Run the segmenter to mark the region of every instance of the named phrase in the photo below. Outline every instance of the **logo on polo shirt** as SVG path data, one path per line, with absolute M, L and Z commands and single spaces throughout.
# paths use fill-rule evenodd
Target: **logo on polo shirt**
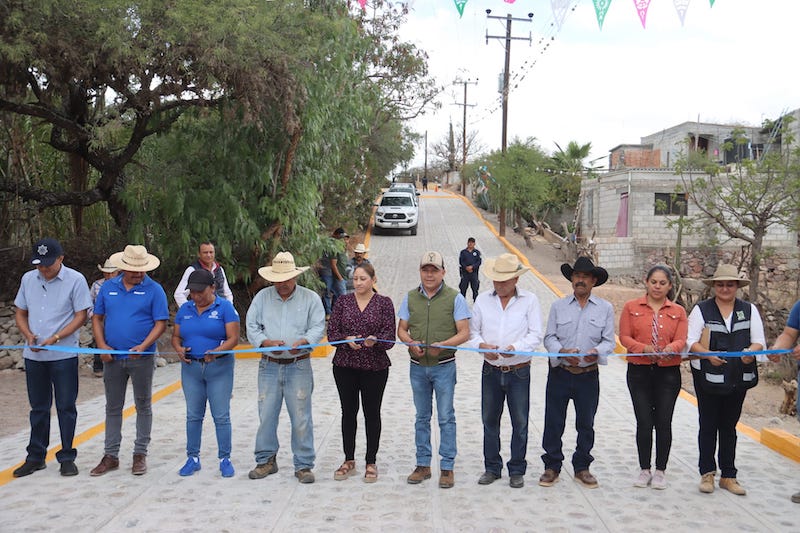
M 215 319 L 219 319 L 219 313 L 216 309 L 209 314 L 209 318 Z
M 133 291 L 133 294 L 138 295 L 146 295 L 146 292 L 140 291 Z

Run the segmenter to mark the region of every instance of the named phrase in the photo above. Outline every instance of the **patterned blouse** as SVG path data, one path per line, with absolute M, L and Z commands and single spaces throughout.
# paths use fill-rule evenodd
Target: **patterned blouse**
M 350 336 L 365 338 L 371 335 L 386 342 L 378 342 L 372 347 L 363 346 L 358 350 L 354 350 L 347 344 L 338 344 L 333 361 L 334 365 L 343 367 L 374 371 L 384 370 L 392 364 L 386 352 L 394 345 L 395 335 L 395 313 L 393 304 L 390 298 L 374 293 L 364 310 L 360 311 L 354 294 L 346 294 L 338 298 L 328 323 L 327 336 L 329 341 L 338 341 Z

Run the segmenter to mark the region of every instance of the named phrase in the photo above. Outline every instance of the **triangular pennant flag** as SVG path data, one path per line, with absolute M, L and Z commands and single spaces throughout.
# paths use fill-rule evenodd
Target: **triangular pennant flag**
M 367 0 L 358 0 L 358 2 L 361 8 L 364 9 L 365 9 L 366 3 Z
M 514 0 L 503 0 L 507 3 L 512 4 L 516 1 Z
M 673 2 L 677 12 L 682 26 L 684 25 L 686 12 L 687 11 L 690 0 L 673 0 Z
M 460 18 L 463 17 L 463 13 L 467 0 L 454 0 L 455 4 L 460 16 Z
M 551 6 L 553 13 L 555 22 L 558 30 L 560 31 L 567 13 L 569 6 L 571 0 L 551 0 Z
M 603 22 L 610 5 L 611 0 L 593 0 L 593 1 L 600 30 L 602 30 Z
M 633 0 L 643 27 L 646 28 L 646 20 L 648 8 L 651 0 Z
M 710 7 L 713 7 L 715 0 L 710 0 Z

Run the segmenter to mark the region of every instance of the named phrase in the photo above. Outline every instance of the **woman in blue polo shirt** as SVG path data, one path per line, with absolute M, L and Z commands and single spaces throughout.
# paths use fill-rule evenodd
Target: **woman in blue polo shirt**
M 201 469 L 199 456 L 203 423 L 207 401 L 215 424 L 221 473 L 223 477 L 232 477 L 236 471 L 230 461 L 231 445 L 230 399 L 232 394 L 234 374 L 234 356 L 228 353 L 217 355 L 208 352 L 222 352 L 233 349 L 239 343 L 240 317 L 231 303 L 215 294 L 213 274 L 204 269 L 197 269 L 189 275 L 187 286 L 190 292 L 190 300 L 182 305 L 176 315 L 171 344 L 182 360 L 181 375 L 187 410 L 186 432 L 187 436 L 187 461 L 178 473 L 182 476 L 188 476 Z

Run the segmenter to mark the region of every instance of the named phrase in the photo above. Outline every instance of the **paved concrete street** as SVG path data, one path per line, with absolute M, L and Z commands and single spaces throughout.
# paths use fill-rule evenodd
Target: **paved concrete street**
M 625 380 L 625 364 L 616 356 L 600 372 L 601 392 L 592 469 L 601 486 L 590 491 L 574 482 L 568 458 L 559 482 L 549 488 L 538 487 L 547 363 L 543 357 L 534 361 L 526 485 L 520 489 L 509 488 L 507 476 L 487 487 L 476 484 L 483 470 L 480 389 L 481 357 L 475 352 L 459 351 L 455 405 L 459 437 L 454 489 L 438 489 L 438 464 L 434 456 L 434 478 L 412 487 L 404 480 L 414 467 L 414 412 L 408 375 L 408 357 L 404 347 L 396 346 L 390 353 L 393 362 L 383 405 L 383 434 L 378 458 L 379 480 L 373 484 L 362 483 L 364 443 L 363 431 L 359 430 L 356 453 L 359 475 L 344 481 L 333 481 L 333 472 L 343 460 L 338 397 L 332 375 L 330 358 L 314 358 L 315 390 L 313 395 L 317 482 L 301 486 L 293 476 L 288 419 L 284 408 L 279 433 L 282 447 L 278 455 L 279 472 L 261 480 L 248 480 L 247 473 L 254 465 L 253 450 L 257 421 L 256 388 L 257 359 L 238 360 L 232 404 L 234 479 L 220 477 L 211 413 L 206 414 L 201 471 L 185 479 L 176 473 L 185 461 L 185 407 L 181 389 L 174 387 L 180 376 L 178 364 L 157 369 L 154 391 L 165 391 L 155 405 L 148 474 L 134 477 L 130 472 L 134 425 L 133 417 L 124 420 L 120 469 L 95 479 L 88 475 L 103 453 L 104 397 L 79 406 L 78 478 L 61 478 L 56 461 L 48 461 L 48 468 L 25 478 L 12 479 L 9 472 L 24 458 L 28 431 L 0 440 L 0 532 L 60 530 L 79 531 L 453 531 L 607 531 L 611 532 L 704 531 L 800 531 L 800 505 L 791 503 L 789 495 L 800 490 L 800 465 L 740 434 L 738 448 L 739 480 L 749 493 L 743 498 L 718 489 L 712 495 L 698 493 L 696 407 L 679 398 L 673 424 L 674 440 L 668 471 L 669 488 L 662 491 L 634 488 L 631 483 L 638 470 L 634 437 L 635 423 Z M 458 254 L 472 235 L 486 258 L 507 250 L 462 198 L 432 191 L 421 198 L 421 220 L 418 235 L 384 235 L 371 237 L 369 257 L 377 271 L 379 290 L 399 305 L 403 294 L 417 285 L 419 258 L 425 250 L 438 250 L 445 256 L 448 285 L 458 286 Z M 519 283 L 539 296 L 545 319 L 555 296 L 539 278 L 527 273 Z M 564 453 L 569 459 L 576 443 L 571 415 L 564 438 Z M 504 416 L 503 457 L 507 461 L 510 436 L 508 416 Z M 438 448 L 438 428 L 433 417 L 433 450 Z M 52 443 L 60 442 L 54 418 Z M 482 277 L 482 290 L 489 290 L 490 282 Z

